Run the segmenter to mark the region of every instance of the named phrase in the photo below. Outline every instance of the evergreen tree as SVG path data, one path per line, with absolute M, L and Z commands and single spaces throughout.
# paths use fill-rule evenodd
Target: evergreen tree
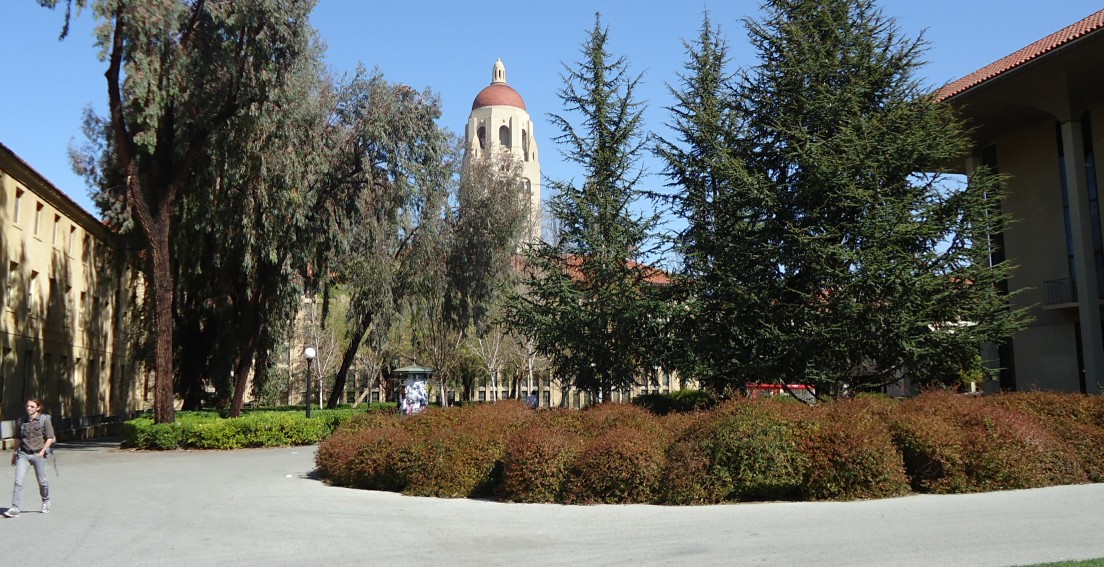
M 597 14 L 594 25 L 581 50 L 582 58 L 573 69 L 565 64 L 564 85 L 559 94 L 567 112 L 577 115 L 577 123 L 559 114 L 550 117 L 562 132 L 555 140 L 564 146 L 563 156 L 582 167 L 584 178 L 580 186 L 571 181 L 552 181 L 551 213 L 561 230 L 554 243 L 537 246 L 527 256 L 529 277 L 521 294 L 514 296 L 510 317 L 520 333 L 534 340 L 539 351 L 550 358 L 554 373 L 571 380 L 574 386 L 608 400 L 611 390 L 632 387 L 656 368 L 661 351 L 658 347 L 659 328 L 665 313 L 661 285 L 667 277 L 643 262 L 653 250 L 652 235 L 657 218 L 631 210 L 642 195 L 638 162 L 647 141 L 641 125 L 642 106 L 633 96 L 641 77 L 630 75 L 625 57 L 613 58 L 607 49 L 608 31 Z
M 720 28 L 712 25 L 706 13 L 697 40 L 684 43 L 688 57 L 679 87 L 667 87 L 678 104 L 668 109 L 672 115 L 671 129 L 677 134 L 674 140 L 660 139 L 655 152 L 665 164 L 665 174 L 676 193 L 670 196 L 674 213 L 685 221 L 685 227 L 675 235 L 675 249 L 684 262 L 672 294 L 680 309 L 673 310 L 667 333 L 673 342 L 672 359 L 682 376 L 696 379 L 705 386 L 720 389 L 740 380 L 735 360 L 746 360 L 751 355 L 740 312 L 755 300 L 739 286 L 731 286 L 734 274 L 746 277 L 759 267 L 752 220 L 738 213 L 750 211 L 749 204 L 735 201 L 744 195 L 733 187 L 746 184 L 747 176 L 739 155 L 745 147 L 742 117 L 737 108 L 732 76 L 726 69 L 729 60 L 727 43 L 722 39 Z
M 127 217 L 115 227 L 134 226 L 141 239 L 154 350 L 154 418 L 159 423 L 174 421 L 173 360 L 174 308 L 177 297 L 176 267 L 173 250 L 185 241 L 177 240 L 182 205 L 198 186 L 195 172 L 211 159 L 216 139 L 235 125 L 235 119 L 253 115 L 272 101 L 271 95 L 284 84 L 300 58 L 311 54 L 313 34 L 308 22 L 312 0 L 253 0 L 245 2 L 170 1 L 153 3 L 99 0 L 67 0 L 66 33 L 72 5 L 89 6 L 100 21 L 95 37 L 105 60 L 109 116 L 105 123 L 112 175 L 123 185 L 104 189 L 113 193 L 109 210 Z M 62 0 L 39 0 L 39 4 L 53 8 Z
M 715 301 L 721 319 L 735 330 L 726 337 L 731 349 L 730 371 L 716 372 L 717 384 L 740 385 L 750 380 L 814 385 L 821 395 L 839 395 L 849 388 L 876 388 L 896 381 L 906 372 L 915 383 L 948 382 L 977 367 L 980 343 L 1006 337 L 1023 324 L 1023 312 L 1011 311 L 997 284 L 1009 276 L 1008 264 L 989 264 L 988 230 L 1001 220 L 999 178 L 981 170 L 964 186 L 941 174 L 941 168 L 969 151 L 964 129 L 949 107 L 935 102 L 914 76 L 925 44 L 902 36 L 893 20 L 883 15 L 870 0 L 771 0 L 762 22 L 748 22 L 751 41 L 761 62 L 742 76 L 732 108 L 739 118 L 734 168 L 724 173 L 726 198 L 716 198 L 712 240 L 720 254 L 698 293 Z

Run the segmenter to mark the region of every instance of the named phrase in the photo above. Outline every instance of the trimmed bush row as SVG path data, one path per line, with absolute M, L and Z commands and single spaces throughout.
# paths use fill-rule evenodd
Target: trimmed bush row
M 227 419 L 212 411 L 178 412 L 174 424 L 154 424 L 151 418 L 143 416 L 124 423 L 125 447 L 156 450 L 189 449 L 232 449 L 254 447 L 269 447 L 307 445 L 315 444 L 332 434 L 342 422 L 355 414 L 364 415 L 364 410 L 338 409 L 334 410 L 315 410 L 309 420 L 300 412 L 255 410 L 247 412 L 241 418 Z
M 815 406 L 770 399 L 728 401 L 706 411 L 657 415 L 635 405 L 605 404 L 585 410 L 531 410 L 514 401 L 447 409 L 431 408 L 413 418 L 381 413 L 353 415 L 319 446 L 315 462 L 323 479 L 335 485 L 440 497 L 487 497 L 514 502 L 703 504 L 769 500 L 841 500 L 892 497 L 912 492 L 943 493 L 985 491 L 1104 481 L 1104 397 L 1049 393 L 1016 393 L 982 398 L 935 391 L 905 401 L 866 396 Z

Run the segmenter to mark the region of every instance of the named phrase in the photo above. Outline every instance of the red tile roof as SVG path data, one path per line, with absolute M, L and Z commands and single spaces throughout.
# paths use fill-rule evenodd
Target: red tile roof
M 945 85 L 936 92 L 936 99 L 942 101 L 1012 70 L 1104 27 L 1104 9 L 1066 27 L 968 75 Z
M 626 261 L 626 267 L 632 270 L 639 270 L 643 276 L 644 282 L 652 285 L 663 286 L 671 284 L 672 281 L 669 275 L 660 269 L 649 266 L 630 259 Z M 571 278 L 577 282 L 585 282 L 585 275 L 582 270 L 582 266 L 585 261 L 583 257 L 573 254 L 566 257 L 566 270 Z

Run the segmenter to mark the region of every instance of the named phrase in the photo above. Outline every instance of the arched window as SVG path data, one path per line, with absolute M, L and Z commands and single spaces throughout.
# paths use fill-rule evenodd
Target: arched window
M 529 148 L 529 140 L 527 131 L 523 129 L 522 134 L 522 147 L 524 155 L 524 161 L 530 161 Z
M 508 149 L 511 147 L 510 130 L 508 126 L 502 125 L 499 130 L 499 139 L 500 143 L 503 147 Z
M 477 131 L 477 135 L 479 143 L 481 149 L 486 150 L 486 130 L 484 126 L 480 126 Z

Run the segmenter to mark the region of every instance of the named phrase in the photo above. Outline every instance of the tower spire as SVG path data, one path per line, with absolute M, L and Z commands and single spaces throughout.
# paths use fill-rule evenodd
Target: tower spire
M 493 67 L 493 71 L 492 84 L 506 84 L 506 74 L 504 65 L 499 57 Z

